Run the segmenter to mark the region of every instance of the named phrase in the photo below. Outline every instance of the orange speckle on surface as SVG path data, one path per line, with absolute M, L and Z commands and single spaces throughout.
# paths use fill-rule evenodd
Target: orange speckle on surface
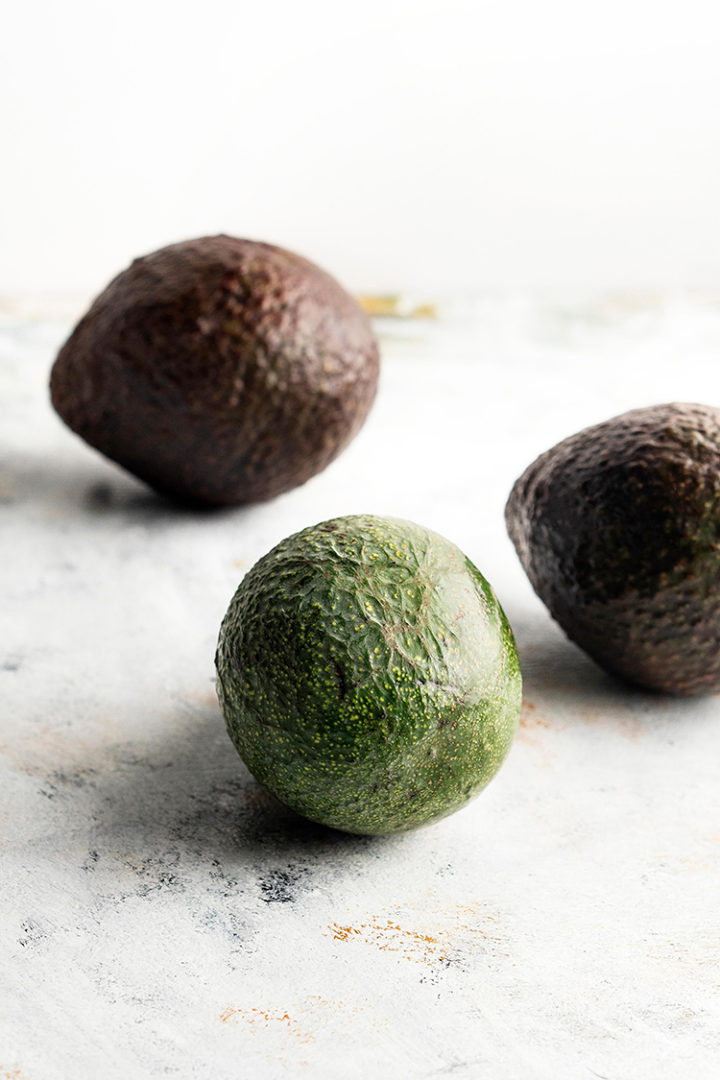
M 519 728 L 520 732 L 530 730 L 537 728 L 550 728 L 551 726 L 548 720 L 542 714 L 537 712 L 537 707 L 532 701 L 524 700 L 522 704 L 521 713 L 519 721 Z
M 312 1031 L 304 1030 L 285 1009 L 258 1009 L 254 1007 L 247 1009 L 236 1009 L 233 1004 L 228 1007 L 220 1013 L 220 1022 L 225 1025 L 231 1020 L 244 1026 L 250 1030 L 257 1030 L 269 1028 L 280 1025 L 292 1036 L 300 1042 L 309 1042 L 315 1038 Z
M 397 295 L 358 295 L 356 299 L 365 312 L 372 317 L 379 317 L 409 319 L 437 319 L 437 306 L 431 302 L 417 303 Z
M 231 1019 L 236 1018 L 251 1026 L 255 1025 L 266 1027 L 274 1023 L 282 1023 L 292 1028 L 296 1024 L 287 1011 L 259 1009 L 254 1007 L 246 1008 L 227 1007 L 220 1015 L 221 1022 L 226 1023 Z
M 397 952 L 409 959 L 424 961 L 444 961 L 448 960 L 447 951 L 440 951 L 441 943 L 439 937 L 422 931 L 404 928 L 393 919 L 377 919 L 372 922 L 362 923 L 357 926 L 342 926 L 336 923 L 331 924 L 328 928 L 334 940 L 346 942 L 356 937 L 382 951 Z
M 337 924 L 332 924 L 331 927 L 335 940 L 347 941 L 351 934 L 359 934 L 360 930 L 350 926 L 340 926 Z
M 269 1054 L 274 1060 L 283 1061 L 286 1055 L 291 1055 L 297 1065 L 298 1046 L 313 1043 L 320 1037 L 339 1037 L 345 1031 L 348 1021 L 360 1020 L 374 1030 L 385 1029 L 389 1026 L 389 1019 L 375 1015 L 372 1003 L 362 999 L 351 1003 L 341 1000 L 329 1000 L 319 995 L 308 995 L 290 1004 L 289 1009 L 228 1006 L 219 1015 L 220 1022 L 241 1029 L 266 1045 Z
M 354 925 L 335 923 L 329 924 L 325 932 L 335 940 L 353 946 L 359 944 L 372 947 L 383 952 L 395 954 L 403 959 L 428 965 L 448 967 L 463 962 L 463 958 L 479 949 L 484 953 L 501 951 L 505 941 L 497 931 L 497 925 L 486 925 L 496 921 L 495 916 L 471 906 L 458 904 L 448 910 L 438 909 L 432 919 L 433 926 L 410 928 L 395 917 L 375 916 Z M 427 909 L 418 912 L 419 919 L 427 916 Z
M 543 739 L 543 732 L 551 729 L 553 725 L 532 701 L 523 700 L 516 736 L 517 741 L 529 746 L 537 753 L 541 755 L 540 759 L 542 764 L 548 764 L 551 759 L 547 740 Z

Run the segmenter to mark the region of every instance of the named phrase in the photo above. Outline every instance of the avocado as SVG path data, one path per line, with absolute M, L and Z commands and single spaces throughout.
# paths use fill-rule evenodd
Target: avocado
M 512 632 L 489 583 L 453 543 L 421 526 L 392 518 L 357 515 L 333 519 L 306 529 L 280 543 L 248 572 L 233 598 L 221 626 L 216 658 L 218 694 L 232 742 L 255 778 L 292 809 L 310 819 L 354 834 L 395 833 L 428 824 L 460 808 L 489 782 L 507 754 L 517 726 L 521 694 L 521 676 Z
M 672 403 L 636 409 L 579 432 L 541 455 L 515 483 L 506 507 L 507 529 L 534 589 L 567 634 L 604 668 L 642 687 L 684 696 L 720 691 L 720 410 L 705 405 Z
M 308 480 L 331 462 L 358 432 L 372 406 L 378 379 L 378 350 L 368 318 L 356 302 L 332 277 L 300 256 L 272 245 L 220 235 L 177 243 L 134 261 L 98 297 L 62 347 L 52 370 L 50 387 L 53 406 L 69 427 L 94 447 L 161 492 L 181 500 L 210 505 L 243 504 L 269 499 Z

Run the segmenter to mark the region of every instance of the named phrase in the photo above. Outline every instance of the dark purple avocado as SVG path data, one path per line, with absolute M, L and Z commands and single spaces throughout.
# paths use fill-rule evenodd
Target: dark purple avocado
M 507 529 L 534 589 L 569 637 L 603 667 L 642 687 L 686 696 L 720 692 L 720 409 L 698 404 L 666 404 L 634 410 L 577 433 L 540 456 L 515 483 L 506 508 Z
M 326 467 L 352 439 L 365 421 L 376 394 L 379 365 L 378 349 L 368 318 L 352 297 L 328 274 L 300 256 L 269 244 L 217 235 L 178 243 L 136 260 L 101 293 L 61 349 L 51 373 L 51 398 L 58 415 L 85 441 L 159 491 L 177 499 L 208 505 L 245 504 L 269 499 L 303 483 Z

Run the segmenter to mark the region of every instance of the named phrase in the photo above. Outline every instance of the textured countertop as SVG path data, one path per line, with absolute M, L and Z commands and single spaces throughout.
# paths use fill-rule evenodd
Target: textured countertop
M 124 1080 L 128 1078 L 437 1077 L 557 1080 L 716 1077 L 720 1043 L 720 703 L 716 697 L 684 702 L 637 692 L 611 679 L 566 640 L 530 589 L 504 531 L 503 505 L 513 481 L 535 455 L 577 429 L 632 407 L 672 400 L 720 403 L 720 303 L 713 297 L 680 295 L 555 302 L 500 295 L 446 308 L 438 320 L 380 320 L 384 366 L 379 398 L 365 429 L 340 459 L 309 484 L 264 506 L 204 515 L 173 508 L 81 443 L 53 415 L 45 392 L 49 366 L 70 325 L 5 312 L 0 327 L 0 956 L 0 1079 L 5 1080 Z M 525 705 L 517 741 L 497 778 L 469 808 L 425 830 L 384 840 L 344 836 L 297 820 L 254 783 L 228 741 L 215 697 L 213 655 L 220 619 L 244 571 L 282 536 L 329 516 L 362 511 L 406 517 L 434 528 L 459 544 L 492 582 L 516 632 L 525 678 Z

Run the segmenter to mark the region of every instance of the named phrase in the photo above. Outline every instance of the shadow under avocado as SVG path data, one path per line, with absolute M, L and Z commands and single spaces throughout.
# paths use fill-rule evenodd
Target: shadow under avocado
M 537 614 L 516 614 L 511 619 L 518 649 L 523 677 L 523 699 L 531 707 L 541 706 L 546 721 L 552 724 L 552 717 L 561 713 L 564 726 L 569 722 L 583 723 L 592 717 L 594 723 L 606 721 L 609 726 L 619 711 L 625 716 L 636 717 L 638 724 L 647 721 L 649 716 L 665 717 L 668 713 L 682 713 L 683 721 L 704 713 L 708 698 L 678 697 L 639 687 L 604 670 L 567 637 L 550 616 L 541 612 Z
M 112 767 L 94 776 L 90 797 L 93 835 L 105 850 L 128 850 L 140 854 L 173 848 L 192 861 L 214 859 L 236 867 L 256 858 L 263 860 L 274 854 L 291 863 L 331 855 L 346 857 L 384 839 L 346 834 L 306 820 L 285 807 L 251 777 L 228 738 L 218 705 L 199 708 L 178 701 L 176 713 L 169 712 L 162 727 L 152 740 L 112 747 Z
M 31 452 L 20 454 L 14 451 L 0 454 L 0 507 L 20 507 L 34 504 L 60 506 L 77 518 L 88 520 L 103 518 L 150 524 L 168 522 L 179 519 L 218 519 L 226 515 L 252 512 L 254 507 L 218 507 L 172 498 L 156 491 L 98 454 L 89 454 L 70 463 L 65 458 L 61 460 Z

